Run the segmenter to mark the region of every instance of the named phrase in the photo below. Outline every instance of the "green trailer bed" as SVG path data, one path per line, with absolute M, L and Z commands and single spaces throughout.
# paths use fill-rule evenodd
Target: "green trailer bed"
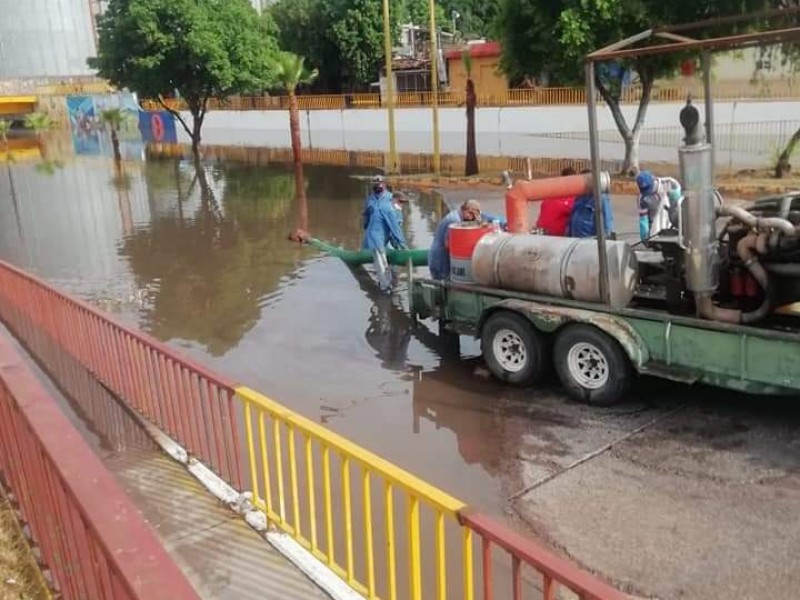
M 529 384 L 540 380 L 553 365 L 563 384 L 572 395 L 597 404 L 610 404 L 620 398 L 636 372 L 689 383 L 700 382 L 715 386 L 757 394 L 800 395 L 800 333 L 720 323 L 650 310 L 631 308 L 613 310 L 605 306 L 457 283 L 415 279 L 410 283 L 410 303 L 412 314 L 419 318 L 437 318 L 446 330 L 481 338 L 485 360 L 495 376 L 512 383 Z M 515 343 L 524 346 L 526 368 L 518 368 L 513 359 Z M 592 356 L 605 366 L 605 375 L 592 362 Z M 509 360 L 502 360 L 503 351 Z

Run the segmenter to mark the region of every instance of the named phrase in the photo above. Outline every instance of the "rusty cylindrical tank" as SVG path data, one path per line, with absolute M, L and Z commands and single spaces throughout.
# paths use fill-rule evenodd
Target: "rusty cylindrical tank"
M 481 238 L 474 250 L 472 260 L 472 272 L 475 282 L 486 286 L 589 302 L 602 302 L 599 280 L 599 261 L 597 240 L 593 238 L 566 238 L 525 234 L 512 234 L 500 232 L 487 235 Z M 637 279 L 637 262 L 629 244 L 621 241 L 606 241 L 609 276 L 610 300 L 612 306 L 618 308 L 627 305 L 633 296 Z
M 466 222 L 450 224 L 448 231 L 448 244 L 450 260 L 450 280 L 460 282 L 473 282 L 471 263 L 472 255 L 476 244 L 483 236 L 492 231 L 490 227 L 479 224 L 481 223 Z

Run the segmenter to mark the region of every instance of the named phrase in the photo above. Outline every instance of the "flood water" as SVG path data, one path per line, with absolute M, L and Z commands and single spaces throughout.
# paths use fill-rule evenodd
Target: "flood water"
M 242 384 L 253 387 L 467 502 L 506 521 L 581 564 L 643 597 L 755 597 L 766 588 L 772 597 L 790 597 L 797 586 L 794 554 L 800 535 L 792 510 L 798 503 L 797 405 L 733 395 L 727 391 L 642 380 L 626 402 L 607 410 L 568 401 L 555 387 L 515 390 L 477 375 L 479 344 L 462 336 L 460 349 L 444 348 L 431 324 L 412 322 L 408 316 L 403 275 L 393 297 L 380 296 L 366 269 L 349 270 L 340 260 L 288 241 L 287 235 L 301 223 L 316 237 L 355 249 L 361 242 L 360 216 L 370 168 L 306 165 L 299 191 L 294 170 L 269 156 L 258 165 L 216 157 L 198 171 L 189 160 L 147 158 L 134 147 L 119 171 L 109 158 L 84 156 L 51 149 L 7 163 L 0 155 L 0 259 L 16 264 L 124 319 Z M 403 222 L 411 247 L 428 247 L 435 226 L 448 207 L 474 193 L 462 191 L 439 194 L 409 194 Z M 636 210 L 632 198 L 615 197 L 615 221 L 621 237 L 637 236 Z M 501 207 L 501 192 L 478 195 L 490 213 Z M 507 568 L 495 565 L 496 585 L 508 584 Z M 508 589 L 496 589 L 496 598 L 510 597 Z M 731 536 L 725 544 L 718 542 L 720 530 Z M 764 561 L 763 568 L 753 569 L 753 558 Z M 82 409 L 91 419 L 100 409 Z M 423 546 L 423 558 L 430 556 L 430 544 Z M 685 569 L 687 555 L 697 569 Z
M 33 160 L 0 165 L 0 257 L 112 312 L 236 380 L 261 391 L 472 504 L 502 515 L 507 495 L 520 487 L 515 476 L 515 428 L 522 427 L 523 404 L 515 401 L 511 391 L 473 376 L 478 345 L 463 337 L 460 355 L 447 354 L 429 326 L 412 323 L 407 315 L 404 280 L 392 298 L 381 297 L 365 269 L 350 270 L 339 260 L 287 241 L 287 234 L 297 226 L 299 215 L 294 172 L 286 165 L 250 166 L 226 162 L 208 163 L 200 174 L 188 160 L 159 159 L 126 163 L 120 174 L 106 157 L 71 157 L 50 170 Z M 361 241 L 360 215 L 368 184 L 357 176 L 371 175 L 370 170 L 307 166 L 304 171 L 310 232 L 315 236 L 354 249 Z M 446 206 L 441 195 L 412 195 L 405 211 L 405 229 L 411 247 L 427 247 Z

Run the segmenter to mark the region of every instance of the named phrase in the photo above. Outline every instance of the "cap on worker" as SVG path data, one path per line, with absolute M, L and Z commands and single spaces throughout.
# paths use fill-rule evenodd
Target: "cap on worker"
M 650 172 L 645 170 L 639 173 L 636 178 L 636 182 L 640 192 L 645 193 L 650 193 L 654 191 L 656 182 L 654 176 Z
M 384 179 L 383 176 L 379 175 L 375 175 L 372 179 L 372 183 L 375 184 L 380 184 L 384 183 Z

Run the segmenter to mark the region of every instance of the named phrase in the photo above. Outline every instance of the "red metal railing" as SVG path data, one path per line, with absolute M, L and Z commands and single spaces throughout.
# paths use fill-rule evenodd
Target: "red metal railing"
M 0 287 L 8 302 L 0 302 L 0 316 L 27 343 L 32 344 L 43 335 L 47 338 L 45 347 L 52 342 L 73 356 L 101 382 L 130 406 L 179 442 L 189 451 L 237 489 L 243 489 L 239 418 L 233 384 L 187 358 L 179 357 L 163 344 L 142 333 L 112 320 L 84 302 L 67 296 L 27 273 L 5 264 L 0 269 Z
M 487 515 L 468 509 L 460 512 L 459 517 L 463 525 L 467 526 L 481 538 L 482 565 L 483 571 L 483 600 L 494 600 L 492 567 L 493 561 L 492 553 L 494 545 L 508 553 L 511 563 L 513 600 L 522 600 L 522 568 L 526 565 L 541 575 L 542 581 L 542 600 L 554 600 L 558 597 L 558 587 L 568 588 L 581 600 L 622 600 L 627 596 L 568 561 L 555 555 L 530 539 L 523 536 Z
M 58 379 L 60 374 L 78 386 L 85 385 L 71 371 L 78 363 L 124 402 L 164 430 L 240 492 L 259 483 L 246 480 L 242 470 L 242 455 L 247 448 L 239 434 L 245 431 L 243 405 L 252 400 L 234 383 L 224 379 L 146 335 L 116 322 L 93 307 L 54 289 L 36 277 L 0 261 L 0 317 Z M 508 596 L 495 590 L 512 589 L 514 600 L 523 599 L 523 578 L 530 588 L 530 570 L 541 580 L 545 600 L 556 599 L 558 586 L 571 590 L 582 600 L 618 600 L 626 596 L 575 565 L 511 530 L 489 516 L 467 509 L 454 512 L 463 531 L 465 552 L 463 563 L 464 599 L 473 599 L 473 573 L 484 600 Z M 369 458 L 369 467 L 378 475 L 397 468 L 377 458 Z M 308 460 L 308 452 L 293 452 L 290 444 L 288 470 L 296 473 L 297 460 Z M 481 569 L 473 568 L 473 537 L 480 537 Z M 495 563 L 492 551 L 494 547 L 503 549 L 510 568 Z M 493 574 L 493 564 L 496 570 L 511 573 L 512 582 L 496 580 Z M 280 406 L 281 417 L 292 422 L 303 419 Z M 421 587 L 421 561 L 409 576 Z M 353 532 L 348 526 L 346 542 L 351 545 Z M 340 484 L 352 494 L 349 478 Z M 355 453 L 358 447 L 348 442 L 349 453 Z M 335 446 L 334 451 L 350 456 L 345 449 Z M 444 569 L 447 563 L 443 558 L 437 568 Z M 266 453 L 261 468 L 268 469 Z M 320 437 L 340 439 L 331 433 Z M 287 497 L 280 496 L 278 502 L 288 502 Z M 358 455 L 370 454 L 358 448 Z
M 196 599 L 197 595 L 120 487 L 25 364 L 5 333 L 0 333 L 0 472 L 6 485 L 10 488 L 59 593 L 66 599 L 148 600 L 155 598 Z

